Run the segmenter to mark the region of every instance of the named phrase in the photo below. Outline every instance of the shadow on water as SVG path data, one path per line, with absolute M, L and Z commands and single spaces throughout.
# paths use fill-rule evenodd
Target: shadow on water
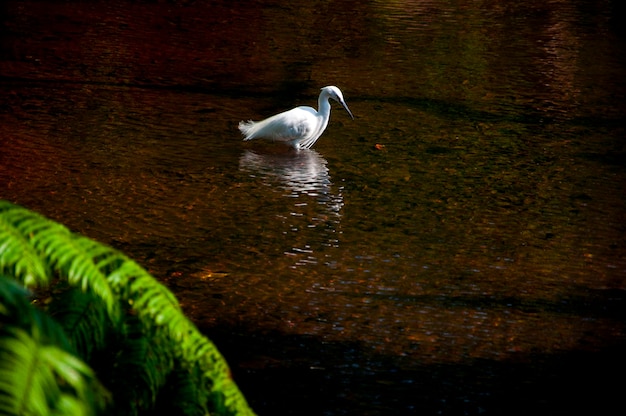
M 226 355 L 228 359 L 240 360 L 245 367 L 234 373 L 250 400 L 269 414 L 300 415 L 409 415 L 422 414 L 479 415 L 483 414 L 512 415 L 542 414 L 563 415 L 583 413 L 594 414 L 610 414 L 622 404 L 617 398 L 621 393 L 621 387 L 608 378 L 618 379 L 626 368 L 620 347 L 608 348 L 594 353 L 574 352 L 547 356 L 539 353 L 528 357 L 534 363 L 478 359 L 460 364 L 441 364 L 412 368 L 410 364 L 381 355 L 363 353 L 359 345 L 329 343 L 321 345 L 315 340 L 307 337 L 260 335 L 249 337 L 234 337 L 237 341 L 254 345 L 251 349 L 271 349 L 279 343 L 298 352 L 298 360 L 291 361 L 288 366 L 268 366 L 261 369 L 254 369 L 255 362 L 247 361 L 248 355 L 234 356 Z M 381 367 L 361 366 L 354 363 L 375 363 Z M 221 341 L 219 334 L 211 333 L 216 340 Z
M 435 346 L 429 350 L 433 360 L 426 362 L 422 353 L 418 353 L 419 344 L 429 344 L 427 338 L 392 356 L 361 342 L 328 340 L 316 336 L 270 331 L 243 325 L 225 326 L 218 325 L 205 328 L 207 334 L 222 346 L 229 361 L 239 363 L 233 371 L 250 400 L 269 414 L 300 415 L 411 415 L 415 414 L 474 415 L 523 415 L 611 414 L 621 406 L 622 375 L 626 369 L 626 359 L 623 353 L 626 344 L 618 339 L 608 343 L 598 343 L 593 334 L 585 334 L 574 351 L 556 349 L 550 354 L 538 348 L 523 352 L 512 345 L 504 357 L 490 358 L 441 354 Z M 396 300 L 398 304 L 409 302 L 425 307 L 429 305 L 460 313 L 467 307 L 485 311 L 518 309 L 528 316 L 543 316 L 546 312 L 565 316 L 580 316 L 586 319 L 604 318 L 622 320 L 626 318 L 626 290 L 596 290 L 579 297 L 546 302 L 526 301 L 514 298 L 488 298 L 416 297 Z
M 267 414 L 300 415 L 454 415 L 527 415 L 614 414 L 623 404 L 620 398 L 623 388 L 620 378 L 626 370 L 626 360 L 623 353 L 624 344 L 606 345 L 599 349 L 546 354 L 539 351 L 504 360 L 476 359 L 468 358 L 458 363 L 418 364 L 409 350 L 404 357 L 392 357 L 364 348 L 360 343 L 342 342 L 321 342 L 317 337 L 290 335 L 281 333 L 255 332 L 253 328 L 214 327 L 206 331 L 210 337 L 223 346 L 227 360 L 239 363 L 233 373 L 247 397 Z M 279 349 L 282 354 L 272 354 Z
M 514 105 L 510 104 L 488 110 L 483 110 L 472 105 L 465 105 L 461 103 L 448 101 L 425 97 L 391 96 L 381 97 L 363 95 L 355 97 L 351 97 L 351 101 L 358 102 L 387 103 L 404 107 L 417 109 L 444 118 L 466 120 L 470 122 L 517 123 L 532 125 L 546 125 L 558 123 L 568 126 L 603 127 L 620 127 L 626 125 L 626 117 L 603 117 L 599 115 L 595 117 L 583 116 L 572 117 L 571 115 L 555 114 L 527 105 Z

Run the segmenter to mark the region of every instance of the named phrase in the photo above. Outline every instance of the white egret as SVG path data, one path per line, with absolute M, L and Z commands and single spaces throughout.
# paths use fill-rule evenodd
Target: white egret
M 245 122 L 241 121 L 238 126 L 244 136 L 244 140 L 263 138 L 282 142 L 290 145 L 297 149 L 308 149 L 318 140 L 328 125 L 331 107 L 329 100 L 331 98 L 339 102 L 348 113 L 353 120 L 354 118 L 343 98 L 342 92 L 336 86 L 327 86 L 322 88 L 318 101 L 318 111 L 308 106 L 300 106 L 273 116 L 261 121 L 255 122 L 250 120 Z

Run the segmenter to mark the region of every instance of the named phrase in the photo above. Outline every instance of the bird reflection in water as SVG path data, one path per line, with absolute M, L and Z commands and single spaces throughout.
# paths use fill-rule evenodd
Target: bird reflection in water
M 253 151 L 248 149 L 244 151 L 239 160 L 239 169 L 253 177 L 260 179 L 264 184 L 281 191 L 289 202 L 286 211 L 277 212 L 277 216 L 286 227 L 284 235 L 290 236 L 288 242 L 291 247 L 284 252 L 296 259 L 295 266 L 319 263 L 318 253 L 328 247 L 337 247 L 339 242 L 341 210 L 343 206 L 342 188 L 334 186 L 331 180 L 326 160 L 314 150 L 306 149 L 295 151 L 291 149 L 285 150 L 281 148 L 264 151 L 256 149 Z

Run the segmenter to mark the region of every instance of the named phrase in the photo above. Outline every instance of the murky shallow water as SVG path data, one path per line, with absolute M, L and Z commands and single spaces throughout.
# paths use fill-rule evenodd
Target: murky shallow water
M 301 5 L 210 3 L 130 4 L 123 2 L 60 4 L 7 2 L 2 34 L 0 196 L 38 211 L 131 255 L 171 288 L 195 322 L 219 343 L 252 405 L 260 414 L 513 414 L 531 411 L 548 414 L 583 408 L 595 413 L 618 400 L 611 375 L 623 370 L 625 262 L 624 39 L 615 20 L 617 2 L 528 2 L 512 5 L 479 1 L 461 5 L 433 2 Z M 296 153 L 275 145 L 241 142 L 236 126 L 240 119 L 263 117 L 298 104 L 314 104 L 319 86 L 339 84 L 357 120 L 335 107 L 329 128 L 313 150 Z

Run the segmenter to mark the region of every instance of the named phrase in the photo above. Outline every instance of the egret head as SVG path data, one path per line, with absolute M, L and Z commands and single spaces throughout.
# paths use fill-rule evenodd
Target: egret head
M 341 91 L 338 87 L 334 86 L 326 86 L 321 89 L 323 93 L 327 94 L 329 98 L 331 98 L 340 103 L 343 107 L 348 113 L 353 120 L 354 118 L 352 114 L 344 100 L 343 95 Z

